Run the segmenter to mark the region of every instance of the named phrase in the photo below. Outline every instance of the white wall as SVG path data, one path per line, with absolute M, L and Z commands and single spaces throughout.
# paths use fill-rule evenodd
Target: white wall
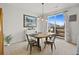
M 72 41 L 71 39 L 72 43 L 77 44 L 77 38 L 79 34 L 79 25 L 78 27 L 79 23 L 79 7 L 73 7 L 68 9 L 67 8 L 68 12 L 66 13 L 66 17 L 67 15 L 68 17 L 66 20 L 70 21 L 69 20 L 69 16 L 75 14 L 77 15 L 77 21 L 71 22 L 69 22 L 69 25 L 65 24 L 70 27 L 70 31 L 71 37 Z M 66 28 L 68 28 L 67 26 Z M 67 39 L 66 38 L 66 40 L 67 40 Z
M 79 55 L 79 6 L 78 6 L 76 7 L 75 7 L 68 9 L 67 16 L 74 14 L 78 15 L 77 16 L 77 21 L 75 22 L 69 22 L 69 24 L 71 25 L 69 25 L 71 29 L 70 31 L 71 35 L 71 42 L 75 44 L 77 44 L 77 53 L 75 53 Z M 69 21 L 69 18 L 67 18 L 68 20 Z M 68 39 L 67 38 L 67 40 L 68 40 Z
M 13 38 L 11 42 L 11 43 L 20 42 L 18 41 L 23 41 L 24 39 L 24 34 L 23 21 L 23 14 L 36 16 L 36 15 L 29 11 L 22 9 L 18 8 L 5 4 L 0 4 L 0 6 L 3 10 L 3 16 L 4 14 L 3 19 L 4 17 L 3 21 L 4 23 L 3 24 L 3 28 L 4 34 L 5 36 L 9 34 L 12 34 Z

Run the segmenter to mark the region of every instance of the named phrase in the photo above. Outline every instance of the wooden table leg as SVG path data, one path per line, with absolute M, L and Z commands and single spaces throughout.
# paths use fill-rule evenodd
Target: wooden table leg
M 48 38 L 49 37 L 46 37 L 46 42 Z
M 37 45 L 41 52 L 40 40 L 39 42 L 39 39 L 41 38 L 37 38 Z

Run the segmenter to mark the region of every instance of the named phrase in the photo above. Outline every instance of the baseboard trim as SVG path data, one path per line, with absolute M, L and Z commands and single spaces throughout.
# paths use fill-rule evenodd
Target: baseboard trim
M 23 41 L 19 41 L 14 43 L 10 43 L 10 45 L 17 44 L 18 43 L 25 42 L 25 40 L 21 40 Z M 5 44 L 5 46 L 6 46 L 6 45 Z
M 78 53 L 75 55 L 79 55 Z
M 74 43 L 68 41 L 66 42 L 70 43 L 74 45 L 78 45 L 75 43 Z

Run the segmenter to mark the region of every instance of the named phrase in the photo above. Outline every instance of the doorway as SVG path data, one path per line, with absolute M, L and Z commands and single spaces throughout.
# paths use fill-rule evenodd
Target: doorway
M 58 38 L 64 38 L 65 32 L 64 27 L 65 29 L 65 24 L 64 19 L 65 21 L 64 17 L 64 13 L 59 13 L 54 15 L 48 16 L 48 32 L 55 32 Z
M 2 8 L 0 8 L 0 55 L 3 55 L 3 19 Z

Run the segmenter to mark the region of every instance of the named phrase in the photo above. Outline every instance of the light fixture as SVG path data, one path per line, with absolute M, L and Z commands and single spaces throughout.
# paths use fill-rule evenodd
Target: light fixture
M 42 10 L 41 19 L 43 22 L 44 18 L 44 3 L 40 3 L 42 4 Z M 46 20 L 44 21 L 49 21 L 47 20 Z
M 41 19 L 43 22 L 44 18 L 44 3 L 42 3 L 42 12 Z

